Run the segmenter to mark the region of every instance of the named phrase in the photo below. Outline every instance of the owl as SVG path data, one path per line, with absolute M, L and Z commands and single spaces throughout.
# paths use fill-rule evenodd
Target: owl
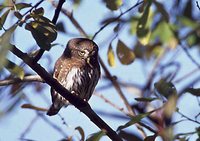
M 97 84 L 100 77 L 100 68 L 98 60 L 98 46 L 92 40 L 84 38 L 76 38 L 69 40 L 69 41 L 63 53 L 60 58 L 56 61 L 53 74 L 53 77 L 72 94 L 79 96 L 82 100 L 88 101 L 90 98 Z M 69 102 L 57 92 L 52 88 L 51 89 L 52 104 L 47 113 L 47 115 L 51 116 L 57 114 L 61 108 L 61 107 L 69 105 Z

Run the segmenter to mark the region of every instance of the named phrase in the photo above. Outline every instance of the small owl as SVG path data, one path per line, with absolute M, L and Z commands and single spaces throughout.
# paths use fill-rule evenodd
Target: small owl
M 100 68 L 98 60 L 98 46 L 91 40 L 84 38 L 73 38 L 75 39 L 71 39 L 68 43 L 67 46 L 62 55 L 56 62 L 54 69 L 53 77 L 59 81 L 61 85 L 65 87 L 67 90 L 83 99 L 83 100 L 88 101 L 90 98 L 100 77 Z M 52 103 L 53 103 L 47 113 L 50 116 L 55 115 L 58 113 L 62 106 L 66 106 L 69 105 L 69 102 L 52 88 L 51 89 Z

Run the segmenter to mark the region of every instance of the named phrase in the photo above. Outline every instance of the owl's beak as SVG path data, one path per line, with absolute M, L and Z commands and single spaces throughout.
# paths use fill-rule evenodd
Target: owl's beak
M 90 62 L 90 55 L 86 60 L 87 63 L 92 69 L 93 67 Z
M 86 50 L 85 53 L 84 57 L 87 63 L 91 68 L 92 66 L 90 62 L 90 59 L 91 55 L 89 51 Z

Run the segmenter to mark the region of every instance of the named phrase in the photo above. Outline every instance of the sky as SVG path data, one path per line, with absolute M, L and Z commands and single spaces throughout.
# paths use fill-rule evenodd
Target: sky
M 0 141 L 6 141 L 19 140 L 20 137 L 25 131 L 30 122 L 34 119 L 35 124 L 25 136 L 26 139 L 32 139 L 38 141 L 48 140 L 53 141 L 61 139 L 62 135 L 53 128 L 48 125 L 42 118 L 35 118 L 37 114 L 32 110 L 19 108 L 21 105 L 27 103 L 27 101 L 23 101 L 13 113 L 2 119 L 0 119 Z M 132 65 L 126 66 L 121 65 L 117 59 L 117 68 L 110 68 L 108 65 L 106 56 L 108 44 L 105 46 L 101 46 L 109 35 L 113 32 L 112 30 L 113 26 L 109 26 L 99 34 L 95 40 L 95 42 L 99 45 L 100 51 L 99 53 L 107 66 L 109 67 L 110 71 L 113 75 L 120 75 L 120 79 L 134 83 L 139 81 L 139 83 L 143 84 L 147 76 L 141 70 L 144 64 L 143 64 L 137 59 Z M 79 126 L 83 127 L 87 137 L 90 134 L 100 130 L 81 112 L 72 106 L 68 106 L 60 111 L 60 115 L 63 117 L 66 124 L 63 124 L 61 117 L 57 116 L 51 117 L 45 116 L 45 118 L 59 126 L 66 131 L 67 135 L 73 135 L 80 137 L 79 133 L 73 129 Z M 89 35 L 93 35 L 99 27 L 102 17 L 108 17 L 109 10 L 102 4 L 100 0 L 95 1 L 91 0 L 85 0 L 78 9 L 74 9 L 74 16 Z M 40 107 L 49 107 L 51 103 L 50 96 L 49 87 L 44 84 L 45 90 L 42 91 L 48 101 L 48 103 L 38 95 L 34 89 L 29 86 L 22 91 L 30 97 L 31 102 Z M 49 72 L 53 70 L 53 66 L 57 58 L 61 55 L 64 48 L 60 46 L 55 46 L 50 51 L 45 53 L 44 57 L 39 62 L 41 65 L 47 68 Z M 27 51 L 29 47 L 35 44 L 30 33 L 20 28 L 18 28 L 15 36 L 16 46 L 20 47 L 23 51 Z M 200 110 L 196 103 L 188 103 L 188 98 L 192 101 L 196 101 L 195 98 L 189 95 L 185 95 L 178 105 L 181 111 L 187 115 L 196 115 Z M 101 99 L 93 95 L 89 102 L 92 108 L 96 111 L 103 111 L 106 113 L 114 112 L 123 115 L 119 111 L 107 104 Z M 189 59 L 185 59 L 185 55 L 181 50 L 176 59 L 182 61 L 182 69 L 177 78 L 188 72 L 194 68 L 196 68 Z M 116 101 L 119 106 L 123 107 L 123 103 L 116 93 L 114 88 L 101 91 L 97 91 L 113 101 Z M 107 122 L 115 131 L 119 125 L 125 124 L 128 120 L 114 120 L 108 117 L 100 115 L 106 123 Z M 180 132 L 178 131 L 186 132 L 190 131 L 197 126 L 190 122 L 184 122 L 175 128 L 175 132 Z M 64 22 L 66 30 L 78 34 L 78 32 L 70 22 L 68 18 L 61 15 L 58 20 Z M 54 42 L 65 45 L 69 39 L 76 37 L 77 35 L 72 36 L 67 34 L 59 33 L 56 41 Z M 121 39 L 130 47 L 133 43 L 127 32 L 122 32 L 119 37 Z M 45 5 L 50 5 L 47 1 L 42 4 L 46 9 L 45 15 L 52 18 L 54 12 L 51 7 Z M 97 86 L 97 89 L 110 83 L 101 79 Z M 192 51 L 193 55 L 196 59 L 199 59 L 197 52 L 194 48 Z M 71 6 L 66 2 L 63 8 L 71 9 Z M 20 62 L 20 60 L 10 55 L 10 58 L 16 62 Z M 146 67 L 147 71 L 152 69 L 152 62 Z M 109 137 L 103 137 L 101 141 L 109 141 Z M 49 55 L 53 58 L 50 62 L 45 57 Z M 179 89 L 185 84 L 177 85 L 177 89 Z M 0 103 L 0 106 L 6 106 L 6 102 L 4 103 Z M 126 97 L 131 98 L 135 97 L 134 94 Z M 127 130 L 134 130 L 136 127 L 131 127 Z M 197 136 L 192 136 L 191 140 L 195 140 Z M 175 119 L 178 119 L 179 115 L 175 115 Z M 200 76 L 198 72 L 194 77 Z M 134 3 L 130 2 L 130 6 Z M 29 69 L 30 72 L 34 73 L 34 72 Z M 115 14 L 119 14 L 117 11 Z M 4 94 L 7 94 L 5 90 Z M 129 28 L 125 26 L 124 28 Z

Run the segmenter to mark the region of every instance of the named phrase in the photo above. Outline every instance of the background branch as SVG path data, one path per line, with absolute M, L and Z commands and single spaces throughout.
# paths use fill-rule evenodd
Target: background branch
M 4 80 L 0 80 L 0 86 L 11 85 L 12 84 L 26 82 L 34 82 L 35 81 L 40 82 L 44 82 L 42 78 L 38 75 L 28 75 L 30 76 L 26 76 L 22 79 L 18 78 L 9 78 Z

